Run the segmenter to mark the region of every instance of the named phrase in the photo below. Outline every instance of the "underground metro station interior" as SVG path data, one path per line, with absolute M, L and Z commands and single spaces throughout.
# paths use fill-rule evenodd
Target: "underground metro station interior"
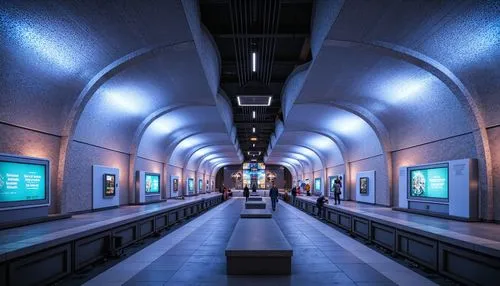
M 0 3 L 0 285 L 490 285 L 499 285 L 500 267 L 500 1 L 294 0 L 192 0 L 111 1 L 7 0 Z

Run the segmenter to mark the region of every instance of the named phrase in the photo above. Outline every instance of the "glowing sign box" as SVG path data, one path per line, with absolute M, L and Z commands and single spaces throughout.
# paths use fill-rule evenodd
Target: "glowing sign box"
M 49 204 L 49 160 L 24 157 L 20 157 L 7 155 L 0 155 L 0 208 L 12 208 L 24 206 L 47 205 Z
M 160 174 L 150 173 L 146 173 L 145 176 L 145 191 L 146 195 L 156 195 L 160 193 Z
M 408 195 L 409 199 L 437 200 L 444 201 L 448 201 L 449 197 L 449 173 L 448 175 L 449 168 L 447 163 L 444 164 L 423 166 L 421 166 L 408 168 Z

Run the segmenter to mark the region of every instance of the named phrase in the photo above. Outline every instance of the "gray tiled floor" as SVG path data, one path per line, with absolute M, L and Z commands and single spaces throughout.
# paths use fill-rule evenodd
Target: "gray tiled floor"
M 294 251 L 292 262 L 292 276 L 226 276 L 226 262 L 224 251 L 236 223 L 243 205 L 243 199 L 232 204 L 194 231 L 184 239 L 128 281 L 125 285 L 269 285 L 354 285 L 358 282 L 363 283 L 368 282 L 374 285 L 394 285 L 390 280 L 368 265 L 362 262 L 349 252 L 299 218 L 294 211 L 281 207 L 273 215 L 284 234 L 292 246 Z

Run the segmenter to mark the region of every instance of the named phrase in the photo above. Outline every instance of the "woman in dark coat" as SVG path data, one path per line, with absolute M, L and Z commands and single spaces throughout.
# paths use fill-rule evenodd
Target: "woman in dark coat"
M 245 185 L 244 189 L 243 194 L 246 199 L 246 201 L 248 201 L 249 195 L 249 189 L 247 185 Z

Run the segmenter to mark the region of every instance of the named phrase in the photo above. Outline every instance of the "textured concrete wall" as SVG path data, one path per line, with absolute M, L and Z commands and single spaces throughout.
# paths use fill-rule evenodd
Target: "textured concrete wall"
M 59 137 L 25 129 L 3 124 L 0 123 L 0 153 L 2 153 L 48 159 L 50 162 L 50 173 L 51 187 L 50 185 L 51 203 L 49 209 L 49 213 L 56 213 L 57 211 L 60 198 L 57 192 L 57 177 L 60 141 Z
M 375 204 L 390 206 L 391 203 L 388 185 L 388 178 L 387 169 L 385 164 L 384 155 L 379 155 L 374 157 L 373 157 L 349 163 L 350 165 L 349 181 L 348 185 L 349 191 L 349 195 L 351 200 L 355 200 L 356 190 L 356 175 L 358 172 L 365 171 L 375 170 L 375 176 L 376 180 L 375 189 L 376 194 L 375 199 Z
M 398 151 L 392 152 L 392 161 L 393 167 L 392 171 L 393 185 L 393 189 L 394 192 L 392 204 L 396 205 L 399 199 L 398 192 L 394 190 L 399 190 L 399 167 L 406 166 L 410 166 L 420 164 L 424 164 L 457 159 L 470 158 L 477 158 L 477 154 L 474 145 L 474 138 L 472 134 L 468 134 L 434 142 Z M 381 177 L 377 173 L 377 179 Z
M 92 165 L 98 165 L 109 166 L 114 168 L 118 168 L 120 172 L 120 205 L 125 205 L 129 203 L 130 191 L 128 186 L 129 166 L 129 156 L 130 155 L 74 141 L 71 143 L 68 154 L 67 163 L 68 168 L 65 172 L 65 178 L 63 188 L 63 199 L 62 212 L 74 212 L 91 210 L 92 204 Z
M 496 126 L 498 127 L 488 129 L 489 142 L 492 155 L 493 179 L 494 201 L 494 212 L 496 221 L 500 221 L 500 126 Z

